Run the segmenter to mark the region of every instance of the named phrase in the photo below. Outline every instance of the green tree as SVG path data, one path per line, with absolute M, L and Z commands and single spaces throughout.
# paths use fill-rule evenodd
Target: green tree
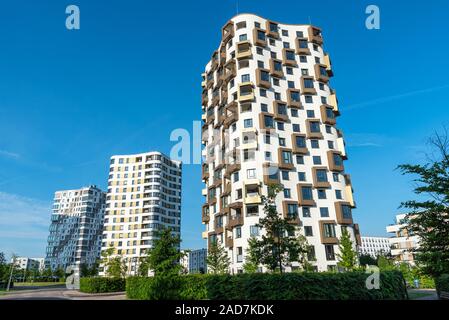
M 114 278 L 122 278 L 126 277 L 127 270 L 128 270 L 125 259 L 120 255 L 114 255 L 114 247 L 111 245 L 108 249 L 102 252 L 102 262 L 104 266 L 106 276 Z
M 372 266 L 376 266 L 377 264 L 377 259 L 368 254 L 361 254 L 359 257 L 359 262 L 361 266 L 365 266 L 367 265 Z
M 383 254 L 377 256 L 377 266 L 379 267 L 380 271 L 389 271 L 396 270 L 396 267 L 394 259 L 392 259 L 389 255 Z
M 247 254 L 245 257 L 245 262 L 243 265 L 243 269 L 245 273 L 256 273 L 258 270 L 259 262 L 258 264 L 257 247 L 257 239 L 253 237 L 251 237 L 248 241 L 248 245 Z
M 344 227 L 340 238 L 339 245 L 339 249 L 340 253 L 336 255 L 338 259 L 337 265 L 343 268 L 348 271 L 353 270 L 357 265 L 357 252 L 354 250 L 353 245 L 349 232 Z
M 444 132 L 440 133 L 436 132 L 433 137 L 430 138 L 428 143 L 433 152 L 428 155 L 427 163 L 423 165 L 417 165 L 405 164 L 398 166 L 402 174 L 411 174 L 417 177 L 413 180 L 416 184 L 414 191 L 422 200 L 413 200 L 402 202 L 401 207 L 406 208 L 410 210 L 406 218 L 407 226 L 403 229 L 404 233 L 410 236 L 415 235 L 420 238 L 420 243 L 419 247 L 413 250 L 417 264 L 419 265 L 423 273 L 433 277 L 437 277 L 444 273 L 449 273 L 449 221 L 448 217 L 449 209 L 449 140 L 447 130 L 445 127 Z
M 148 268 L 154 272 L 155 276 L 160 274 L 167 275 L 179 275 L 181 268 L 179 261 L 183 255 L 179 248 L 181 241 L 180 237 L 172 234 L 171 228 L 164 228 L 157 233 L 158 237 L 154 242 L 153 248 L 150 251 L 148 257 L 147 255 Z
M 279 270 L 282 274 L 284 266 L 296 261 L 300 263 L 303 269 L 308 269 L 307 258 L 307 254 L 310 250 L 304 237 L 295 235 L 299 231 L 299 227 L 295 227 L 291 222 L 297 218 L 297 214 L 284 219 L 277 211 L 275 199 L 278 193 L 282 190 L 282 186 L 278 184 L 272 184 L 268 186 L 268 192 L 267 196 L 262 196 L 262 202 L 264 206 L 264 210 L 265 216 L 259 220 L 258 227 L 266 232 L 260 238 L 254 241 L 251 248 L 253 256 L 258 264 L 262 264 L 272 271 Z
M 207 258 L 206 263 L 207 261 L 207 269 L 209 273 L 216 274 L 222 274 L 229 273 L 230 261 L 226 251 L 224 247 L 220 245 L 215 241 L 211 243 L 208 251 Z

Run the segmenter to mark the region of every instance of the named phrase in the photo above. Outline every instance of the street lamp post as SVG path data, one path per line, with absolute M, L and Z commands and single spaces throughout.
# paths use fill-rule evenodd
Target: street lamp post
M 10 290 L 10 286 L 12 278 L 14 268 L 16 260 L 16 258 L 17 258 L 15 254 L 12 254 L 12 262 L 11 267 L 9 281 L 8 280 L 7 290 L 5 291 L 9 291 Z

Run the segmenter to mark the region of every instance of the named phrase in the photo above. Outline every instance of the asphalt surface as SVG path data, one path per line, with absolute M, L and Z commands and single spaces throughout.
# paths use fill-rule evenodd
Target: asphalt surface
M 15 289 L 0 296 L 0 300 L 125 300 L 126 296 L 124 292 L 119 293 L 97 294 L 90 294 L 82 293 L 78 291 L 74 290 L 69 290 L 63 286 L 51 287 L 22 287 L 19 289 Z

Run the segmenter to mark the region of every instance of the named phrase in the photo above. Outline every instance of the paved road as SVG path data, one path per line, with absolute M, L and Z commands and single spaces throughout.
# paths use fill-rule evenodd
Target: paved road
M 64 287 L 57 287 L 53 286 L 51 287 L 23 287 L 19 290 L 14 290 L 10 292 L 0 296 L 0 300 L 125 300 L 126 298 L 125 293 L 96 294 L 87 294 L 79 292 L 75 290 L 69 290 Z

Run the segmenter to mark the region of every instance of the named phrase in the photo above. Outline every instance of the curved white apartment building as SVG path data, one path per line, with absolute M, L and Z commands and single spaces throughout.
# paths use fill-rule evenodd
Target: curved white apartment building
M 232 262 L 232 273 L 242 272 L 249 237 L 261 235 L 256 225 L 263 214 L 261 195 L 266 193 L 268 183 L 282 183 L 285 191 L 277 197 L 278 211 L 285 215 L 297 215 L 293 223 L 298 226 L 314 249 L 310 256 L 318 272 L 334 269 L 337 263 L 338 241 L 343 228 L 347 228 L 355 244 L 360 245 L 359 227 L 354 223 L 351 210 L 355 208 L 350 176 L 345 173 L 343 161 L 347 158 L 342 132 L 336 127 L 336 119 L 340 115 L 335 91 L 331 89 L 329 81 L 333 74 L 328 54 L 323 51 L 323 40 L 320 29 L 311 25 L 291 25 L 274 22 L 252 14 L 240 14 L 230 19 L 222 29 L 222 39 L 218 49 L 214 52 L 203 74 L 202 108 L 203 112 L 202 142 L 205 146 L 202 178 L 206 185 L 203 193 L 206 197 L 202 212 L 202 220 L 205 226 L 203 238 L 208 239 L 208 245 L 216 239 L 225 246 Z M 291 268 L 298 268 L 294 263 Z
M 181 162 L 172 160 L 160 152 L 150 152 L 132 155 L 119 155 L 111 157 L 106 204 L 105 220 L 103 233 L 102 252 L 113 245 L 115 254 L 121 255 L 127 262 L 129 275 L 135 275 L 138 269 L 139 258 L 145 256 L 148 250 L 152 245 L 155 238 L 155 232 L 163 227 L 171 227 L 174 234 L 180 235 L 181 219 L 181 177 L 182 167 Z M 100 266 L 100 274 L 104 275 L 103 266 Z

